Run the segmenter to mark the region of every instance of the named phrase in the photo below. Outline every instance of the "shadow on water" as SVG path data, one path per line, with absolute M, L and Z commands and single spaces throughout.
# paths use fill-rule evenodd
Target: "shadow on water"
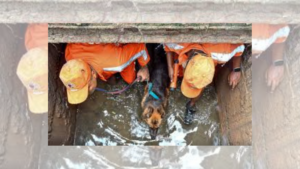
M 144 87 L 146 83 L 139 84 L 136 84 L 130 89 L 121 95 L 115 96 L 96 91 L 83 103 L 78 106 L 77 120 L 76 125 L 75 139 L 74 144 L 77 145 L 136 145 L 218 145 L 220 139 L 218 138 L 219 124 L 218 115 L 216 111 L 217 100 L 214 88 L 215 87 L 209 86 L 205 89 L 203 94 L 197 105 L 198 111 L 195 117 L 195 120 L 192 125 L 188 126 L 183 123 L 183 118 L 187 99 L 181 94 L 180 89 L 171 92 L 168 105 L 167 114 L 163 121 L 163 123 L 159 130 L 156 140 L 151 140 L 147 124 L 142 121 L 141 117 L 142 111 L 141 106 L 141 102 L 144 91 Z M 102 82 L 98 81 L 98 87 L 104 88 L 111 91 L 123 88 L 126 84 L 123 80 L 119 79 L 116 85 L 108 85 Z

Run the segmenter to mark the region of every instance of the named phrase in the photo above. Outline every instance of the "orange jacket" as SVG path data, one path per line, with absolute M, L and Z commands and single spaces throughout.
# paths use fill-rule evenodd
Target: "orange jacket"
M 166 52 L 173 52 L 177 54 L 178 56 L 178 60 L 180 65 L 189 58 L 188 57 L 186 54 L 189 51 L 193 49 L 199 50 L 203 51 L 204 50 L 202 46 L 200 44 L 192 43 L 167 43 L 163 45 Z
M 290 30 L 289 26 L 285 24 L 279 24 L 275 25 L 267 24 L 252 24 L 252 48 L 254 53 L 260 53 L 264 51 L 270 46 L 274 43 L 281 43 L 285 42 L 289 34 Z
M 194 49 L 200 50 L 207 54 L 209 56 L 213 58 L 215 62 L 215 64 L 220 63 L 224 63 L 228 61 L 233 57 L 235 56 L 236 57 L 241 56 L 245 48 L 243 44 L 232 44 L 226 43 L 212 44 L 206 43 L 208 44 L 185 43 L 181 43 L 175 44 L 177 43 L 172 43 L 170 44 L 164 44 L 164 47 L 166 52 L 171 51 L 177 53 L 179 56 L 178 61 L 179 59 L 179 64 L 180 64 L 188 59 L 186 53 L 191 50 Z
M 100 78 L 104 81 L 111 77 L 114 73 L 120 72 L 124 80 L 128 83 L 132 83 L 136 77 L 134 61 L 138 59 L 138 63 L 142 66 L 145 66 L 149 62 L 150 58 L 147 51 L 145 44 L 128 44 L 119 46 L 112 44 L 68 44 L 66 48 L 65 57 L 67 61 L 73 59 L 81 59 L 90 65 L 98 74 Z
M 220 64 L 228 62 L 232 57 L 237 57 L 241 56 L 244 51 L 245 47 L 243 44 L 238 44 L 222 43 L 214 44 L 208 43 L 206 44 L 202 44 L 203 48 L 204 48 L 204 52 L 212 57 L 213 60 L 214 58 L 215 63 L 220 63 Z
M 210 44 L 184 43 L 167 43 L 163 45 L 166 52 L 172 51 L 170 52 L 174 52 L 179 55 L 178 56 L 179 65 L 180 65 L 184 62 L 189 58 L 186 54 L 190 50 L 194 49 L 202 51 L 208 55 L 208 56 L 213 58 L 215 65 L 219 63 L 224 63 L 228 61 L 233 57 L 235 56 L 236 57 L 241 56 L 245 48 L 243 44 L 232 44 L 226 43 L 214 44 Z M 183 75 L 183 68 L 180 66 L 178 74 L 181 78 Z
M 25 36 L 25 46 L 27 50 L 27 51 L 33 48 L 40 47 L 48 47 L 48 24 L 32 24 L 28 25 Z

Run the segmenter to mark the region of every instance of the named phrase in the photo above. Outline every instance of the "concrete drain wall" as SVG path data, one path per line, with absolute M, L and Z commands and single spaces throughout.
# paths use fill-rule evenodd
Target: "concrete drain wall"
M 24 35 L 27 25 L 23 24 L 8 25 L 0 24 L 0 69 L 1 73 L 0 78 L 0 153 L 0 168 L 38 168 L 39 155 L 41 151 L 41 148 L 46 141 L 47 135 L 46 125 L 41 125 L 46 123 L 47 115 L 45 114 L 33 114 L 28 110 L 27 91 L 16 74 L 17 67 L 20 59 L 26 52 L 24 41 Z
M 228 76 L 231 70 L 231 66 L 230 62 L 219 71 L 219 74 L 217 74 L 215 84 L 218 97 L 219 106 L 219 115 L 221 126 L 222 139 L 225 143 L 232 145 L 252 145 L 252 78 L 251 65 L 252 67 L 251 58 L 251 48 L 252 47 L 248 46 L 245 51 L 243 56 L 242 69 L 242 77 L 240 82 L 233 91 L 228 84 Z
M 67 101 L 65 88 L 59 78 L 59 73 L 60 69 L 65 62 L 64 55 L 65 44 L 49 44 L 49 52 L 48 56 L 49 58 L 48 62 L 49 68 L 49 101 L 48 124 L 48 141 L 49 145 L 69 145 L 73 144 L 76 121 L 76 106 L 70 105 Z
M 300 96 L 300 57 L 299 59 L 300 53 L 300 30 L 299 26 L 292 30 L 286 42 L 285 61 L 285 75 L 283 80 L 276 91 L 272 95 L 265 84 L 264 73 L 267 69 L 271 61 L 267 58 L 271 51 L 269 50 L 262 54 L 262 56 L 253 60 L 253 107 L 253 137 L 254 161 L 256 161 L 255 168 L 268 168 L 272 169 L 293 168 L 299 168 L 299 163 L 300 159 L 299 152 L 300 145 L 299 141 L 300 137 L 299 130 L 299 120 L 300 116 L 299 114 L 300 102 L 299 104 Z

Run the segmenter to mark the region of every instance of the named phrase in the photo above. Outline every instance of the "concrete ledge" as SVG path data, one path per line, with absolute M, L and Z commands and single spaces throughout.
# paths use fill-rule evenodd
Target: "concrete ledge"
M 251 43 L 251 24 L 49 24 L 49 37 L 48 41 L 52 43 L 73 42 L 89 42 L 110 43 L 114 43 L 118 42 L 122 43 L 139 42 L 155 43 L 160 42 L 184 42 L 219 43 L 225 42 L 238 43 Z
M 265 0 L 261 1 L 241 0 L 207 0 L 203 1 L 189 0 L 137 0 L 91 0 L 87 1 L 81 0 L 66 0 L 60 1 L 56 0 L 52 1 L 32 0 L 30 1 L 16 1 L 0 2 L 0 22 L 66 22 L 89 23 L 93 22 L 110 23 L 167 23 L 193 23 L 197 22 L 202 23 L 229 23 L 234 22 L 242 23 L 249 22 L 247 23 L 262 22 L 277 23 L 281 22 L 296 23 L 300 23 L 300 5 L 299 1 L 293 0 Z

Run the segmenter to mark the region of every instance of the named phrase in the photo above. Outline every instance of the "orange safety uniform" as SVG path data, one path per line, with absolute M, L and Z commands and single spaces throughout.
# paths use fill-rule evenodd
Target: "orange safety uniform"
M 200 44 L 192 43 L 167 43 L 165 44 L 164 45 L 164 50 L 167 52 L 173 52 L 177 54 L 178 56 L 178 64 L 181 65 L 188 59 L 188 56 L 185 54 L 189 51 L 193 49 L 202 51 L 204 50 L 202 46 Z M 182 66 L 180 66 L 178 72 L 178 76 L 182 77 L 183 75 L 183 70 Z M 173 68 L 175 69 L 175 67 Z M 173 71 L 175 72 L 175 70 Z
M 32 24 L 28 25 L 25 35 L 25 46 L 27 50 L 27 51 L 33 48 L 40 47 L 48 47 L 48 24 Z
M 178 43 L 180 44 L 173 43 L 169 43 L 163 45 L 166 52 L 175 52 L 178 56 L 178 64 L 181 65 L 178 72 L 178 76 L 183 76 L 183 69 L 182 64 L 189 59 L 186 53 L 193 49 L 202 51 L 209 56 L 205 58 L 201 53 L 192 58 L 190 62 L 187 67 L 181 86 L 181 90 L 184 95 L 189 98 L 194 98 L 198 96 L 206 85 L 208 85 L 212 80 L 215 71 L 214 66 L 220 63 L 225 63 L 233 57 L 237 57 L 241 56 L 245 48 L 244 44 L 230 44 L 226 43 L 218 44 L 207 44 L 185 43 Z M 176 66 L 174 66 L 174 73 L 176 73 Z M 210 67 L 213 66 L 213 68 Z M 201 74 L 201 76 L 198 75 Z
M 136 79 L 135 66 L 134 62 L 136 59 L 142 67 L 146 65 L 150 60 L 150 58 L 145 44 L 129 44 L 118 46 L 114 44 L 84 44 L 74 43 L 72 44 L 68 44 L 66 48 L 65 57 L 67 61 L 74 59 L 81 59 L 88 64 L 96 71 L 99 76 L 101 80 L 105 81 L 111 77 L 114 74 L 119 72 L 124 80 L 128 83 L 132 83 Z
M 261 53 L 264 51 L 274 43 L 284 43 L 287 38 L 289 34 L 290 30 L 289 26 L 285 24 L 278 24 L 274 25 L 268 24 L 252 24 L 252 51 L 257 54 Z
M 212 58 L 216 66 L 219 63 L 225 63 L 231 59 L 233 57 L 237 57 L 241 56 L 245 48 L 246 47 L 242 44 L 232 44 L 226 43 L 212 44 L 208 43 L 206 44 L 186 43 L 168 43 L 163 45 L 166 52 L 175 52 L 178 56 L 179 65 L 180 65 L 188 59 L 188 57 L 186 53 L 191 50 L 194 49 L 202 51 Z M 182 76 L 182 67 L 179 72 L 179 76 Z

